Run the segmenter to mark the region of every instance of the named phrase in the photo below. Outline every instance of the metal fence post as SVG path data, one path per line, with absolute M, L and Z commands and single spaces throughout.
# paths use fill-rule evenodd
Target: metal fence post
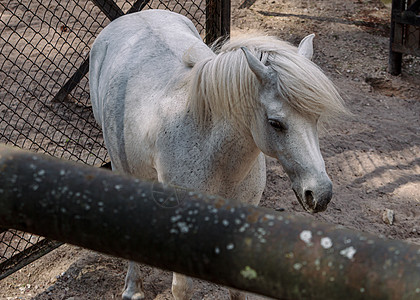
M 388 66 L 389 72 L 393 75 L 398 75 L 401 73 L 402 63 L 402 53 L 397 52 L 393 51 L 393 46 L 397 32 L 395 19 L 397 14 L 401 13 L 403 10 L 402 8 L 403 0 L 393 0 L 392 2 L 391 23 L 390 30 L 389 53 L 389 59 Z M 399 31 L 398 36 L 403 35 Z M 400 26 L 398 30 L 401 30 Z
M 205 41 L 207 44 L 211 44 L 221 37 L 225 37 L 228 38 L 230 34 L 230 24 L 231 4 L 230 0 L 206 0 L 206 36 Z

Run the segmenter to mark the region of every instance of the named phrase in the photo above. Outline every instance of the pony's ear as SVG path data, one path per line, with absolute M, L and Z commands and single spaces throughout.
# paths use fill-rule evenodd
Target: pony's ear
M 315 34 L 311 34 L 303 38 L 298 47 L 298 54 L 299 54 L 305 57 L 310 60 L 312 59 L 313 55 L 313 39 L 315 36 Z
M 252 71 L 261 82 L 265 81 L 269 78 L 270 72 L 269 73 L 269 68 L 266 66 L 259 60 L 245 47 L 241 47 L 241 49 L 244 53 L 247 60 L 249 66 Z

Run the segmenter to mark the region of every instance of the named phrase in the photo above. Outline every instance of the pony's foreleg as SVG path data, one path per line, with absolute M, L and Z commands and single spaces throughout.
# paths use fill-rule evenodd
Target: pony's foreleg
M 177 273 L 173 273 L 172 292 L 173 295 L 175 300 L 190 300 L 192 296 L 193 292 L 193 285 L 192 280 L 191 278 L 181 274 Z
M 123 300 L 137 300 L 144 299 L 143 283 L 142 280 L 141 276 L 140 267 L 137 263 L 130 261 L 129 263 L 127 275 L 126 275 L 124 291 L 122 296 Z

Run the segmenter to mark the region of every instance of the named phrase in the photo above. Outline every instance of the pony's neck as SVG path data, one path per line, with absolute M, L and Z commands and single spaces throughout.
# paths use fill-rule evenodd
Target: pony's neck
M 217 145 L 215 149 L 215 160 L 221 169 L 225 172 L 230 174 L 229 178 L 235 182 L 240 182 L 247 176 L 255 163 L 261 151 L 256 145 L 249 130 L 239 130 L 235 123 L 230 123 L 226 121 L 220 121 L 219 123 L 213 124 L 210 137 L 210 143 L 213 145 Z

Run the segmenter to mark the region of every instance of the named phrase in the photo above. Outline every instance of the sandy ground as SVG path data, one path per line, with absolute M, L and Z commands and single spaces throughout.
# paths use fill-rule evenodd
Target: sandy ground
M 306 34 L 315 33 L 315 61 L 337 85 L 354 116 L 334 122 L 321 133 L 320 142 L 328 172 L 334 183 L 334 198 L 326 212 L 311 216 L 302 210 L 290 188 L 290 183 L 281 166 L 274 160 L 268 160 L 268 182 L 261 205 L 275 209 L 282 208 L 286 211 L 372 233 L 420 244 L 420 136 L 420 58 L 405 55 L 402 76 L 390 76 L 387 72 L 390 9 L 377 0 L 298 1 L 294 0 L 246 0 L 245 2 L 233 1 L 232 18 L 232 35 L 251 30 L 259 30 L 282 38 L 296 45 Z M 120 299 L 126 267 L 125 261 L 69 245 L 65 245 L 0 282 L 0 299 L 65 299 L 69 300 L 92 299 Z M 146 299 L 171 299 L 171 273 L 144 266 Z M 227 289 L 197 280 L 196 289 L 193 299 L 228 299 Z M 393 225 L 385 223 L 382 217 L 386 209 L 394 210 L 395 217 Z M 262 299 L 255 295 L 250 299 Z

